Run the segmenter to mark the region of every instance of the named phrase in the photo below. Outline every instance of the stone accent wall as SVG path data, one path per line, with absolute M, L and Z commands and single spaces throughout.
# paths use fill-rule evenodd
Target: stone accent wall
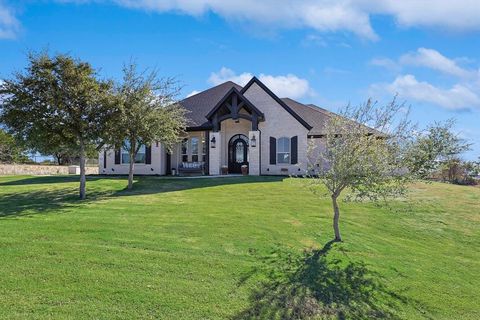
M 0 164 L 0 175 L 57 175 L 65 175 L 69 174 L 68 170 L 68 166 L 41 165 L 15 164 Z M 98 167 L 86 167 L 86 174 L 98 174 Z

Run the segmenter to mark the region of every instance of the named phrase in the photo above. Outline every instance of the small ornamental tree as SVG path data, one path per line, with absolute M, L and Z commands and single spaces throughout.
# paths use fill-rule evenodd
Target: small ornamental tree
M 112 145 L 117 148 L 122 148 L 129 152 L 129 162 L 128 189 L 133 188 L 133 180 L 135 160 L 141 146 L 150 146 L 153 141 L 160 141 L 170 152 L 173 145 L 180 140 L 186 126 L 185 110 L 174 100 L 179 91 L 173 78 L 159 78 L 156 72 L 138 72 L 135 64 L 131 63 L 123 67 L 123 81 L 116 87 L 116 99 L 120 111 L 116 119 L 110 140 Z
M 35 54 L 31 52 L 28 56 L 28 64 L 24 73 L 18 72 L 10 79 L 5 79 L 0 88 L 0 119 L 14 136 L 23 141 L 33 150 L 48 154 L 52 151 L 66 149 L 80 158 L 80 183 L 79 194 L 81 199 L 86 198 L 86 185 L 85 166 L 86 154 L 104 143 L 102 137 L 106 134 L 112 117 L 116 112 L 111 103 L 111 95 L 112 83 L 98 80 L 98 75 L 90 64 L 62 54 L 51 57 L 46 53 Z
M 382 108 L 370 100 L 366 103 L 356 108 L 350 106 L 341 111 L 339 115 L 331 113 L 325 124 L 321 147 L 311 141 L 308 153 L 310 165 L 309 169 L 312 179 L 307 180 L 310 187 L 317 193 L 320 189 L 318 185 L 325 186 L 332 202 L 333 212 L 333 227 L 336 241 L 342 241 L 339 225 L 340 214 L 338 199 L 347 188 L 349 198 L 358 200 L 366 198 L 376 200 L 403 195 L 406 190 L 406 184 L 412 177 L 407 170 L 404 156 L 409 144 L 408 132 L 413 128 L 407 118 L 408 113 L 404 112 L 404 104 L 397 104 L 395 100 Z

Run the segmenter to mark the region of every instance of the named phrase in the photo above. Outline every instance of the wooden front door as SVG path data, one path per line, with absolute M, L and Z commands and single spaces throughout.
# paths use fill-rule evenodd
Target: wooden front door
M 241 165 L 248 165 L 248 138 L 244 135 L 235 135 L 230 139 L 229 146 L 229 150 L 228 152 L 229 156 L 229 160 L 228 164 L 229 168 L 229 173 L 241 173 Z

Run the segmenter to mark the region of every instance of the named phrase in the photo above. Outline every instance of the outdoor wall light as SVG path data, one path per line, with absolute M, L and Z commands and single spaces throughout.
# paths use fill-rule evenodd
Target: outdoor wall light
M 215 148 L 216 146 L 216 138 L 214 137 L 212 137 L 211 141 L 210 139 L 211 147 L 211 148 Z
M 250 141 L 251 145 L 251 147 L 256 147 L 256 139 L 255 135 L 252 135 L 252 137 Z

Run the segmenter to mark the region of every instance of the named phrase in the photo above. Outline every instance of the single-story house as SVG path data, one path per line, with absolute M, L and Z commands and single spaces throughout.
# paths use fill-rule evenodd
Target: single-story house
M 227 173 L 232 174 L 241 173 L 242 166 L 247 167 L 249 175 L 292 175 L 304 173 L 307 169 L 307 151 L 309 140 L 320 145 L 324 133 L 322 129 L 331 112 L 314 105 L 301 103 L 289 98 L 280 98 L 258 79 L 254 77 L 243 87 L 231 81 L 226 82 L 184 99 L 180 103 L 187 111 L 188 125 L 184 139 L 169 154 L 160 141 L 141 148 L 135 160 L 135 174 L 153 175 L 190 174 L 218 175 Z M 99 155 L 99 172 L 103 174 L 128 174 L 129 153 L 122 150 L 103 150 Z

